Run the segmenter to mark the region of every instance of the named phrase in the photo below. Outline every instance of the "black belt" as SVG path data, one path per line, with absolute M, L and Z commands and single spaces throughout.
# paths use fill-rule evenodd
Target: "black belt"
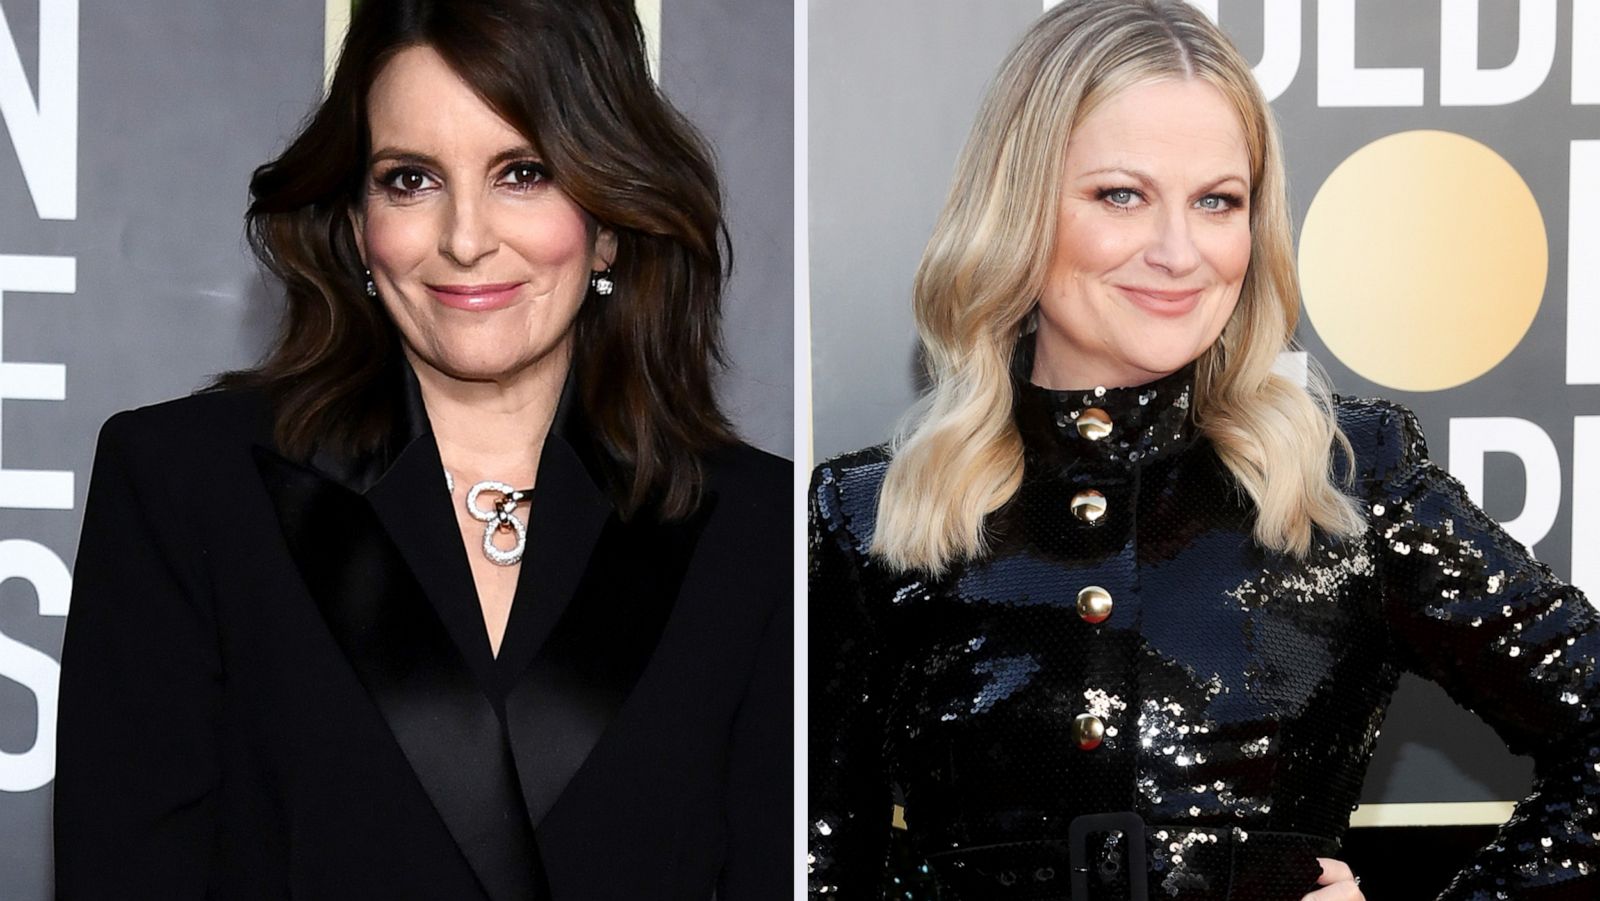
M 1079 816 L 1069 824 L 1067 837 L 980 845 L 930 853 L 926 857 L 940 884 L 953 890 L 961 901 L 1272 901 L 1295 901 L 1315 889 L 1320 870 L 1315 857 L 1335 855 L 1338 843 L 1326 837 L 1289 832 L 1248 830 L 1232 827 L 1146 824 L 1136 813 L 1126 812 Z
M 1089 840 L 1091 834 L 1121 836 L 1126 847 L 1125 856 L 1113 851 L 1095 865 L 1103 882 L 1117 877 L 1125 868 L 1127 887 L 1125 894 L 1128 901 L 1148 901 L 1148 886 L 1146 864 L 1145 822 L 1133 812 L 1079 815 L 1070 823 L 1068 840 L 1071 895 L 1073 901 L 1089 901 L 1091 894 L 1089 886 L 1091 874 Z M 1126 865 L 1120 860 L 1126 856 Z

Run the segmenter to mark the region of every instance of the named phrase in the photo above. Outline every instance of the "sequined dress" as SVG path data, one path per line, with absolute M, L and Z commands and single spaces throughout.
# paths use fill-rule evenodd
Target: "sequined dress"
M 1579 591 L 1559 581 L 1472 503 L 1462 485 L 1430 461 L 1415 417 L 1384 401 L 1339 399 L 1337 415 L 1356 452 L 1354 488 L 1371 526 L 1355 539 L 1318 538 L 1304 561 L 1262 550 L 1250 537 L 1254 511 L 1189 415 L 1193 373 L 1186 369 L 1146 386 L 1060 393 L 1017 381 L 1014 415 L 1026 449 L 1020 492 L 990 519 L 991 553 L 935 579 L 889 571 L 868 554 L 887 455 L 873 448 L 819 466 L 810 493 L 810 897 L 877 900 L 882 894 L 892 806 L 900 797 L 909 841 L 946 901 L 1165 899 L 1169 901 L 1295 901 L 1316 888 L 1317 856 L 1335 856 L 1359 793 L 1387 704 L 1403 671 L 1430 678 L 1492 725 L 1512 751 L 1536 758 L 1535 790 L 1442 899 L 1600 899 L 1600 673 L 1600 617 Z

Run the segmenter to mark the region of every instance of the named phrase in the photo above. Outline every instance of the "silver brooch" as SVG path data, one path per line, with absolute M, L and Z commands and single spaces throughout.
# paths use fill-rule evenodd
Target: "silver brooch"
M 482 548 L 486 557 L 497 565 L 510 566 L 519 562 L 525 550 L 528 527 L 515 515 L 516 507 L 530 497 L 532 489 L 518 490 L 504 482 L 485 480 L 472 485 L 466 499 L 466 507 L 470 515 L 485 524 Z M 515 535 L 515 545 L 509 549 L 501 549 L 495 543 L 496 534 L 501 531 L 512 531 Z M 485 510 L 478 505 L 479 496 L 486 491 L 500 494 L 500 498 L 494 501 L 492 509 Z

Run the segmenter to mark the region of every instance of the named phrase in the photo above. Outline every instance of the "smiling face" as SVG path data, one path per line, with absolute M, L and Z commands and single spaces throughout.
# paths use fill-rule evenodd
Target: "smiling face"
M 561 378 L 568 363 L 573 322 L 587 291 L 591 272 L 606 268 L 615 252 L 614 236 L 600 228 L 553 182 L 525 137 L 501 118 L 428 46 L 415 46 L 399 52 L 381 70 L 368 95 L 371 152 L 362 204 L 351 214 L 357 245 L 390 317 L 398 327 L 412 364 L 457 380 L 511 383 L 532 372 Z
M 1236 305 L 1251 257 L 1249 153 L 1237 111 L 1217 89 L 1198 79 L 1168 79 L 1132 86 L 1110 97 L 1077 124 L 1069 138 L 1057 211 L 1056 237 L 1040 302 L 1033 381 L 1050 388 L 1140 385 L 1177 370 L 1200 356 L 1218 337 Z

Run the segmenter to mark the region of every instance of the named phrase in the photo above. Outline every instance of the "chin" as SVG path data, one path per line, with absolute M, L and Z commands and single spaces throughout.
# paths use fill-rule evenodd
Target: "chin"
M 1202 351 L 1185 348 L 1181 350 L 1164 351 L 1159 349 L 1153 352 L 1147 349 L 1136 356 L 1124 358 L 1124 363 L 1132 371 L 1143 373 L 1138 383 L 1150 382 L 1181 369 L 1198 358 Z
M 451 346 L 435 347 L 418 355 L 424 363 L 450 377 L 467 381 L 501 381 L 536 368 L 563 345 L 559 339 L 530 352 L 529 343 L 511 345 L 495 341 L 486 346 L 474 342 L 464 346 Z
M 1151 354 L 1142 360 L 1140 368 L 1148 373 L 1164 376 L 1169 373 L 1175 373 L 1191 363 L 1201 356 L 1197 349 L 1175 350 L 1169 354 Z

